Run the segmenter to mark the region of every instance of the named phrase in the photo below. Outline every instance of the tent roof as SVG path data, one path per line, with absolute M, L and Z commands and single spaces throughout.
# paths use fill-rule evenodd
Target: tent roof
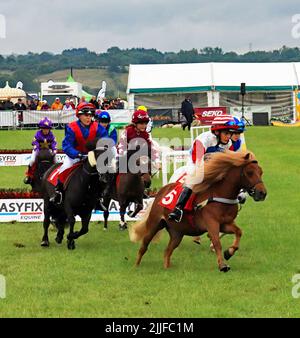
M 25 98 L 26 96 L 26 94 L 24 90 L 17 88 L 11 88 L 8 83 L 8 81 L 6 81 L 6 85 L 4 88 L 0 88 L 0 99 L 6 99 L 10 97 L 11 98 Z
M 184 64 L 161 64 L 139 65 L 130 65 L 129 72 L 127 93 L 148 93 L 171 92 L 182 92 L 205 91 L 213 89 L 220 90 L 239 90 L 242 82 L 246 83 L 247 90 L 292 90 L 292 88 L 299 85 L 300 75 L 300 63 L 188 63 Z

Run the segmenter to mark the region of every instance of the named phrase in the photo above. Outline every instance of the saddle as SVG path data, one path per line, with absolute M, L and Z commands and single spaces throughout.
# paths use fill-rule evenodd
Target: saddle
M 175 207 L 180 194 L 183 189 L 183 187 L 182 183 L 178 183 L 173 190 L 172 190 L 168 193 L 161 199 L 159 203 L 161 206 L 170 210 L 173 210 Z M 195 202 L 196 198 L 196 196 L 193 192 L 185 206 L 184 210 L 190 212 L 194 210 L 196 206 Z
M 63 183 L 64 187 L 64 189 L 66 189 L 71 178 L 76 171 L 82 164 L 82 162 L 77 162 L 79 163 L 76 163 L 71 167 L 65 170 L 61 173 L 59 175 L 59 170 L 62 164 L 61 163 L 57 165 L 48 177 L 47 180 L 50 183 L 55 186 L 57 185 L 57 181 L 59 177 L 60 182 Z

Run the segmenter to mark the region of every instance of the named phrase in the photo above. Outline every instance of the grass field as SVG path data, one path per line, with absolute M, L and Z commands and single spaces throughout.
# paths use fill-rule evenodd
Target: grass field
M 129 241 L 127 232 L 119 232 L 116 223 L 111 222 L 108 232 L 102 232 L 102 225 L 91 223 L 90 232 L 78 240 L 76 250 L 67 251 L 65 240 L 61 246 L 54 242 L 55 232 L 50 232 L 51 247 L 45 250 L 39 246 L 42 234 L 42 225 L 38 223 L 0 223 L 0 273 L 6 277 L 7 294 L 5 299 L 0 299 L 0 317 L 184 317 L 300 317 L 300 300 L 292 297 L 292 276 L 300 272 L 300 235 L 299 194 L 300 179 L 299 175 L 300 159 L 298 154 L 299 148 L 300 128 L 249 127 L 246 134 L 247 145 L 256 155 L 264 171 L 263 179 L 268 190 L 267 201 L 257 203 L 249 198 L 239 214 L 237 222 L 243 231 L 240 249 L 230 262 L 231 270 L 226 274 L 218 272 L 215 255 L 209 252 L 209 242 L 205 235 L 200 246 L 193 244 L 190 237 L 186 237 L 173 255 L 172 266 L 168 271 L 163 269 L 163 252 L 167 242 L 167 233 L 159 243 L 151 245 L 139 268 L 134 268 L 134 262 L 139 245 Z M 1 148 L 28 148 L 32 135 L 32 131 L 5 132 L 0 130 Z M 0 168 L 0 187 L 20 187 L 24 168 Z M 155 136 L 188 136 L 188 131 L 155 129 Z M 232 238 L 228 236 L 221 240 L 225 249 L 231 242 Z

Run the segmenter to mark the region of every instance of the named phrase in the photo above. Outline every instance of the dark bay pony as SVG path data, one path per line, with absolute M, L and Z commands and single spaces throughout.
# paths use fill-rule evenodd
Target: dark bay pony
M 151 185 L 151 163 L 150 159 L 148 155 L 144 155 L 136 159 L 136 163 L 137 167 L 142 168 L 146 168 L 146 170 L 137 170 L 137 172 L 131 172 L 129 167 L 126 173 L 119 173 L 119 177 L 116 185 L 113 187 L 111 197 L 109 198 L 104 198 L 103 203 L 107 210 L 108 211 L 104 211 L 104 229 L 107 230 L 108 226 L 109 208 L 109 204 L 112 199 L 119 202 L 120 210 L 119 208 L 120 216 L 119 230 L 123 231 L 127 229 L 127 224 L 125 218 L 126 210 L 129 205 L 133 202 L 135 207 L 134 210 L 128 212 L 128 217 L 135 217 L 143 208 L 143 202 L 144 190 Z M 135 151 L 128 151 L 127 158 L 126 160 L 130 160 L 131 156 L 134 155 Z
M 96 160 L 103 149 L 98 149 L 98 148 L 89 152 L 87 157 L 76 170 L 70 179 L 70 180 L 64 193 L 64 203 L 60 206 L 56 206 L 49 202 L 50 197 L 54 194 L 54 187 L 47 179 L 57 167 L 57 164 L 48 170 L 44 176 L 43 181 L 44 215 L 44 221 L 43 225 L 44 229 L 44 234 L 42 239 L 41 246 L 49 246 L 48 230 L 50 223 L 50 218 L 54 219 L 54 222 L 58 230 L 55 241 L 60 244 L 62 242 L 64 234 L 64 228 L 67 223 L 69 226 L 69 233 L 67 237 L 67 245 L 68 249 L 75 249 L 75 239 L 87 233 L 92 212 L 95 207 L 101 191 L 101 176 L 98 172 L 96 166 Z M 76 214 L 81 217 L 81 229 L 78 231 L 74 231 L 75 219 Z
M 168 231 L 170 238 L 169 242 L 164 254 L 164 267 L 169 269 L 170 263 L 170 258 L 174 249 L 179 245 L 184 235 L 197 236 L 207 232 L 214 246 L 217 257 L 218 266 L 220 271 L 227 272 L 230 268 L 223 260 L 221 243 L 219 237 L 220 231 L 227 234 L 234 234 L 235 238 L 232 245 L 228 249 L 224 251 L 224 257 L 227 261 L 238 249 L 242 233 L 240 228 L 236 225 L 235 221 L 238 211 L 238 205 L 236 201 L 240 189 L 244 188 L 255 201 L 263 201 L 267 193 L 264 183 L 262 181 L 262 170 L 253 154 L 249 152 L 227 152 L 214 154 L 209 161 L 204 163 L 204 176 L 201 183 L 195 184 L 193 190 L 196 195 L 196 204 L 208 200 L 207 204 L 201 208 L 197 208 L 196 211 L 185 212 L 180 223 L 168 220 L 168 214 L 172 211 L 159 204 L 163 197 L 172 192 L 177 183 L 169 184 L 163 187 L 158 193 L 152 205 L 147 209 L 143 219 L 135 223 L 130 231 L 130 239 L 135 242 L 141 240 L 142 243 L 137 256 L 136 265 L 139 265 L 143 256 L 147 250 L 149 244 L 157 233 L 164 228 Z M 195 181 L 191 183 L 197 183 L 197 176 Z
M 42 178 L 45 173 L 54 163 L 54 155 L 49 148 L 47 144 L 46 143 L 44 147 L 44 144 L 37 155 L 35 163 L 36 168 L 35 169 L 33 179 L 31 183 L 32 191 L 41 193 L 42 191 Z

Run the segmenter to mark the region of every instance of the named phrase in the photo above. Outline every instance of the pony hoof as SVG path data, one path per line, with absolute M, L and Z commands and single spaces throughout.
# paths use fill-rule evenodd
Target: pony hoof
M 119 230 L 122 231 L 126 230 L 127 228 L 127 224 L 126 223 L 122 225 L 120 223 L 119 226 Z
M 68 242 L 67 246 L 69 250 L 74 250 L 75 248 L 75 241 L 74 240 L 72 241 L 73 240 L 69 241 Z
M 232 256 L 229 251 L 228 249 L 224 251 L 223 255 L 225 260 L 229 260 Z
M 63 239 L 64 238 L 56 237 L 55 240 L 57 244 L 61 244 Z
M 220 266 L 220 271 L 223 272 L 228 272 L 230 270 L 230 266 L 225 264 L 221 267 Z
M 48 242 L 50 241 L 44 240 L 41 242 L 41 246 L 44 247 L 49 247 L 50 243 Z
M 107 231 L 108 229 L 109 228 L 105 227 L 104 226 L 103 231 Z

